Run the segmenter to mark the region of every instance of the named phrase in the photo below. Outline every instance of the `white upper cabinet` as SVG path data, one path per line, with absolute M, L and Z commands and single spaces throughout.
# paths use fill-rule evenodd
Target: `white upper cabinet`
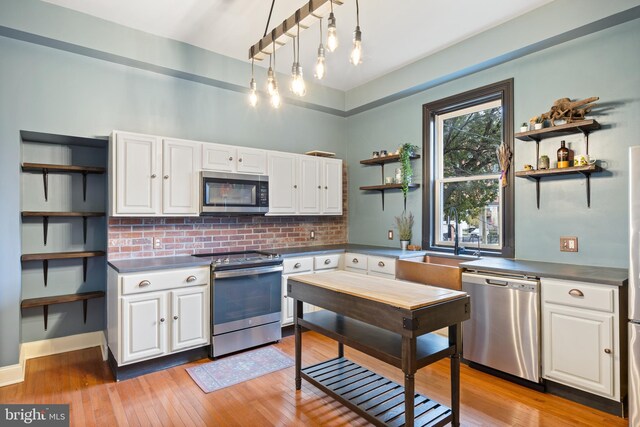
M 322 187 L 321 182 L 322 163 L 320 158 L 308 156 L 300 156 L 298 161 L 299 173 L 298 213 L 303 214 L 320 214 L 322 210 L 321 205 L 321 191 Z
M 238 147 L 237 152 L 237 172 L 242 173 L 265 175 L 267 170 L 267 153 L 265 150 L 248 148 L 242 147 Z
M 269 152 L 268 156 L 269 194 L 270 200 L 269 215 L 289 215 L 293 214 L 306 215 L 342 215 L 342 159 L 328 159 L 304 155 L 276 152 Z
M 202 168 L 208 170 L 226 172 L 233 172 L 265 175 L 267 167 L 267 153 L 265 150 L 231 146 L 228 145 L 204 143 L 202 147 L 202 157 L 203 161 Z
M 112 192 L 115 191 L 115 198 L 112 193 L 113 214 L 152 215 L 161 213 L 160 194 L 161 181 L 160 177 L 161 171 L 161 155 L 159 138 L 154 136 L 123 133 L 117 133 L 111 147 L 111 174 Z
M 111 183 L 110 196 L 112 216 L 135 216 L 166 215 L 195 216 L 199 214 L 199 177 L 201 148 L 198 142 L 168 139 L 163 139 L 153 136 L 114 132 L 111 139 Z
M 197 214 L 199 210 L 199 167 L 198 163 L 200 144 L 188 141 L 165 139 L 163 143 L 163 214 Z
M 336 159 L 322 159 L 322 174 L 323 184 L 321 193 L 322 195 L 322 212 L 325 214 L 332 214 L 341 215 L 343 212 L 343 191 L 342 186 L 343 182 L 342 175 L 342 160 Z
M 275 152 L 269 152 L 267 157 L 268 161 L 269 187 L 269 215 L 274 214 L 293 214 L 297 213 L 297 196 L 298 192 L 297 175 L 297 165 L 298 155 L 289 153 Z

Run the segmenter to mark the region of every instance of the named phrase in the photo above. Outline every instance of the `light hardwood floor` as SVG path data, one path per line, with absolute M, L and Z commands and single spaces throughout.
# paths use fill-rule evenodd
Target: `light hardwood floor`
M 93 348 L 29 360 L 27 364 L 25 382 L 0 388 L 0 403 L 71 403 L 71 425 L 78 426 L 354 426 L 368 425 L 366 421 L 303 380 L 302 391 L 296 392 L 294 385 L 294 367 L 286 369 L 205 395 L 186 373 L 185 367 L 208 362 L 204 360 L 117 383 L 113 381 L 106 362 L 102 362 L 99 349 Z M 461 421 L 463 426 L 628 426 L 626 420 L 550 395 L 530 390 L 462 365 L 461 372 Z M 449 360 L 443 360 L 419 371 L 416 377 L 416 390 L 445 405 L 449 405 Z M 303 335 L 303 366 L 335 357 L 337 346 L 335 342 L 310 331 Z M 399 383 L 403 379 L 400 371 L 345 346 L 345 355 L 352 360 Z M 294 351 L 294 337 L 286 337 L 276 346 L 293 357 Z

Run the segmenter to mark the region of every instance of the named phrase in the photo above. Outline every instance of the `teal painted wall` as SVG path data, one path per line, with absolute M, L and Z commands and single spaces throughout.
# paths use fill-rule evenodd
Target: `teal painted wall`
M 21 265 L 20 212 L 23 202 L 20 198 L 20 129 L 78 136 L 106 136 L 114 129 L 300 153 L 314 149 L 336 152 L 339 158 L 347 155 L 344 143 L 345 119 L 328 114 L 286 104 L 276 112 L 263 101 L 256 110 L 249 108 L 244 94 L 141 70 L 16 40 L 0 37 L 0 139 L 1 143 L 0 174 L 2 201 L 0 205 L 0 270 L 2 274 L 0 287 L 0 366 L 15 364 L 18 360 L 19 342 L 103 329 L 101 310 L 89 313 L 91 320 L 86 328 L 66 327 L 51 328 L 45 335 L 42 330 L 42 317 L 27 312 L 20 337 Z M 27 295 L 31 297 L 32 285 L 37 285 L 37 271 L 28 268 L 23 277 Z M 41 239 L 35 229 L 26 228 L 26 233 L 32 233 Z M 39 194 L 42 190 L 39 184 L 33 191 Z
M 347 129 L 349 176 L 349 242 L 383 245 L 399 244 L 386 239 L 386 230 L 394 228 L 393 216 L 402 213 L 402 198 L 400 192 L 387 194 L 385 212 L 381 210 L 380 195 L 358 191 L 358 186 L 380 184 L 380 168 L 360 166 L 359 160 L 370 157 L 373 150 L 394 149 L 404 141 L 422 145 L 422 104 L 505 79 L 514 78 L 515 117 L 516 125 L 548 109 L 555 99 L 563 97 L 580 98 L 599 95 L 603 111 L 593 117 L 604 125 L 603 129 L 590 135 L 590 154 L 601 160 L 607 172 L 592 177 L 592 204 L 589 210 L 586 205 L 585 180 L 576 178 L 541 182 L 541 208 L 537 211 L 535 203 L 535 183 L 522 179 L 515 179 L 516 256 L 523 259 L 602 266 L 626 267 L 628 263 L 628 234 L 627 194 L 628 184 L 627 147 L 640 143 L 636 123 L 640 115 L 640 59 L 640 27 L 636 20 L 574 40 L 439 86 L 412 96 L 348 118 Z M 516 141 L 514 167 L 520 170 L 525 163 L 535 164 L 535 144 Z M 560 253 L 558 238 L 562 235 L 579 237 L 579 253 Z M 421 190 L 410 193 L 407 208 L 421 221 Z M 560 139 L 550 139 L 541 143 L 541 154 L 555 155 Z M 564 137 L 577 152 L 585 152 L 582 137 Z M 413 235 L 421 236 L 419 220 Z M 419 163 L 415 163 L 418 175 L 421 171 Z

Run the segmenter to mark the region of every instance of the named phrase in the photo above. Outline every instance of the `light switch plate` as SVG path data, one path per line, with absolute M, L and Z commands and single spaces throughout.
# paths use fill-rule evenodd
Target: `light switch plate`
M 561 252 L 578 252 L 578 238 L 574 236 L 561 236 L 560 239 L 560 248 Z
M 388 238 L 389 240 L 393 240 L 394 236 L 394 234 L 393 230 L 388 230 Z
M 310 239 L 314 240 L 315 238 L 315 232 L 316 231 L 312 230 L 310 232 Z

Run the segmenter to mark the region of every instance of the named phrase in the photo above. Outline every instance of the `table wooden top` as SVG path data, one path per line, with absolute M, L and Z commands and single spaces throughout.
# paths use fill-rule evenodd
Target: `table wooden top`
M 416 309 L 463 297 L 468 293 L 416 283 L 344 271 L 334 271 L 325 273 L 311 274 L 305 274 L 289 276 L 289 279 L 338 292 L 410 310 Z

